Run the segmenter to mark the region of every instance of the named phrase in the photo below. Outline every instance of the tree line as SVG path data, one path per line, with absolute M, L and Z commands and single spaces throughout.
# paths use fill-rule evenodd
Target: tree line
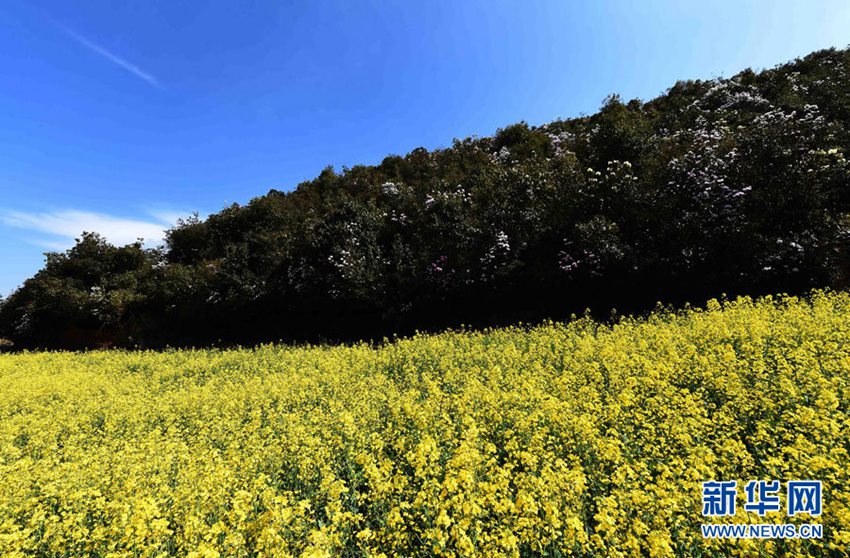
M 177 222 L 161 248 L 147 249 L 140 243 L 114 247 L 94 232 L 83 233 L 71 250 L 47 254 L 44 267 L 0 304 L 0 335 L 19 348 L 157 347 L 250 344 L 275 340 L 320 342 L 365 339 L 464 325 L 476 327 L 550 318 L 563 319 L 575 312 L 641 312 L 660 303 L 699 303 L 721 294 L 798 293 L 814 287 L 845 287 L 850 277 L 850 168 L 846 159 L 850 141 L 850 51 L 831 48 L 762 72 L 747 70 L 727 79 L 681 81 L 649 102 L 608 97 L 596 114 L 534 126 L 521 123 L 501 129 L 492 137 L 455 140 L 451 147 L 386 157 L 379 165 L 326 170 L 289 192 L 273 190 L 242 205 L 235 204 L 202 220 L 196 217 Z

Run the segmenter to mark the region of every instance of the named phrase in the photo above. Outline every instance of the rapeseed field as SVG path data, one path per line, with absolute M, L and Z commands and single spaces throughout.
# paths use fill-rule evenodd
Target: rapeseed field
M 176 350 L 157 352 L 28 353 L 0 356 L 0 556 L 266 557 L 379 556 L 845 556 L 850 539 L 850 294 L 816 292 L 806 299 L 775 297 L 709 303 L 706 309 L 666 312 L 605 326 L 585 318 L 568 323 L 416 336 L 380 345 L 293 347 L 271 345 L 241 350 Z M 823 514 L 817 518 L 745 512 L 739 504 L 735 517 L 703 518 L 701 483 L 710 479 L 820 479 L 823 483 Z M 824 526 L 822 540 L 703 540 L 701 523 L 798 523 L 816 520 Z

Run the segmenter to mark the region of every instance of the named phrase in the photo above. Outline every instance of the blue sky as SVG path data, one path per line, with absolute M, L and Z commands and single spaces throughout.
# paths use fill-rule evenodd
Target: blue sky
M 678 79 L 729 76 L 746 67 L 765 68 L 828 46 L 845 47 L 850 41 L 850 1 L 750 1 L 696 2 L 670 1 L 457 1 L 339 2 L 139 0 L 70 2 L 38 0 L 4 0 L 0 13 L 0 293 L 8 293 L 42 266 L 44 251 L 68 248 L 82 230 L 97 230 L 118 244 L 143 236 L 153 245 L 180 215 L 215 212 L 231 202 L 243 203 L 274 188 L 287 190 L 319 173 L 323 167 L 378 163 L 386 154 L 451 145 L 452 138 L 491 134 L 498 128 L 524 119 L 533 125 L 595 111 L 608 93 L 645 100 L 658 95 Z

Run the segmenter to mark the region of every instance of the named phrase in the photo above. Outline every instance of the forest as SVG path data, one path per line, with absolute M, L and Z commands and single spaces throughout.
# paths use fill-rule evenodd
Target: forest
M 317 177 L 286 192 L 273 190 L 242 205 L 234 204 L 204 219 L 187 218 L 169 230 L 163 247 L 113 246 L 95 231 L 83 232 L 72 249 L 47 254 L 43 268 L 0 303 L 0 349 L 79 349 L 101 347 L 232 346 L 277 341 L 313 343 L 380 339 L 422 331 L 560 320 L 588 311 L 596 317 L 645 313 L 659 305 L 702 305 L 711 297 L 780 293 L 799 294 L 814 288 L 842 289 L 850 283 L 850 170 L 846 157 L 850 144 L 850 51 L 831 48 L 764 71 L 745 70 L 732 77 L 680 82 L 648 102 L 608 96 L 597 113 L 536 126 L 520 123 L 500 129 L 492 136 L 453 140 L 451 147 L 387 156 L 379 165 L 324 170 Z

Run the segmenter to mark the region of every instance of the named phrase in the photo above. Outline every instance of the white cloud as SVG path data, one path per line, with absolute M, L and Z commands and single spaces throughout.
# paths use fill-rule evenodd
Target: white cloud
M 148 246 L 162 244 L 167 229 L 173 226 L 181 214 L 160 212 L 153 214 L 150 220 L 121 217 L 102 213 L 74 210 L 57 211 L 32 213 L 16 211 L 6 212 L 0 215 L 0 219 L 5 225 L 45 235 L 34 238 L 30 236 L 29 241 L 51 250 L 60 250 L 70 248 L 83 232 L 96 232 L 102 235 L 111 243 L 117 245 L 126 245 L 142 237 Z
M 52 252 L 63 252 L 71 247 L 72 243 L 66 240 L 52 240 L 43 238 L 32 237 L 25 239 L 28 243 L 45 249 Z
M 85 47 L 103 57 L 139 78 L 158 88 L 161 87 L 157 79 L 152 75 L 133 64 L 121 58 L 79 34 L 60 24 L 56 24 L 57 27 L 70 37 Z

